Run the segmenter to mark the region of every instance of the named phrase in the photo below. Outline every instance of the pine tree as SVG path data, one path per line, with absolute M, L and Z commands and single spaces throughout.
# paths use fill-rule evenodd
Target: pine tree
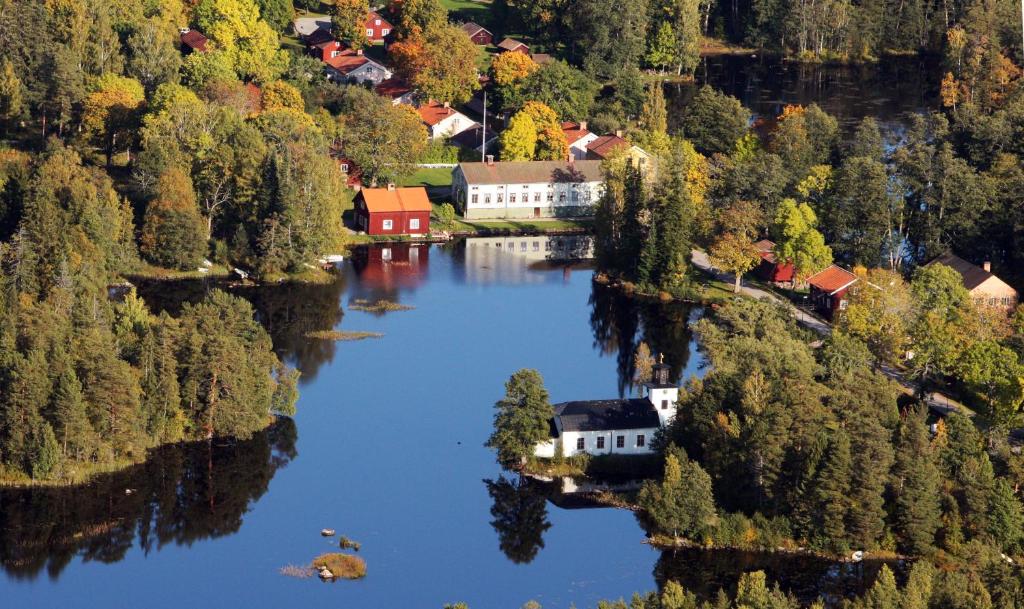
M 894 575 L 888 565 L 883 565 L 875 582 L 871 588 L 862 600 L 861 606 L 865 609 L 901 609 L 900 602 L 900 595 Z
M 897 457 L 894 472 L 893 492 L 896 498 L 894 513 L 896 529 L 901 538 L 903 546 L 910 552 L 917 554 L 927 553 L 933 546 L 940 523 L 939 487 L 940 477 L 933 452 L 928 441 L 924 407 L 920 407 L 906 414 L 899 427 L 896 448 Z
M 504 398 L 495 403 L 494 431 L 485 445 L 497 450 L 498 461 L 503 464 L 514 465 L 531 455 L 537 443 L 549 438 L 549 421 L 554 415 L 541 375 L 536 370 L 523 369 L 514 373 L 505 384 L 506 392 Z
M 0 66 L 0 120 L 3 124 L 5 134 L 10 123 L 21 116 L 25 110 L 25 103 L 22 82 L 18 77 L 10 60 L 5 59 Z
M 66 362 L 56 378 L 52 399 L 57 438 L 61 444 L 61 453 L 69 458 L 78 459 L 88 453 L 94 444 L 92 427 L 87 415 L 82 390 L 82 386 L 70 362 Z
M 990 510 L 988 516 L 988 532 L 995 540 L 1004 552 L 1012 553 L 1019 549 L 1021 541 L 1024 536 L 1024 515 L 1021 504 L 1008 481 L 1004 478 L 1000 478 L 995 482 L 990 499 Z
M 47 479 L 55 469 L 60 461 L 60 447 L 57 441 L 52 428 L 49 423 L 42 421 L 40 427 L 35 430 L 33 440 L 33 447 L 30 468 L 32 479 Z
M 845 549 L 847 545 L 845 523 L 851 507 L 849 497 L 849 483 L 851 472 L 851 461 L 849 437 L 844 430 L 840 429 L 831 434 L 816 485 L 816 494 L 820 509 L 819 515 L 821 543 L 827 547 Z

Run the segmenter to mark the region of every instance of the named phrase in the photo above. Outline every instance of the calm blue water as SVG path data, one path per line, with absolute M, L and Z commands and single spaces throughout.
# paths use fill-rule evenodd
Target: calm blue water
M 341 279 L 334 286 L 241 291 L 255 302 L 281 353 L 305 372 L 298 415 L 282 432 L 231 448 L 198 446 L 163 451 L 153 465 L 74 491 L 0 492 L 0 566 L 0 607 L 275 607 L 439 608 L 446 602 L 466 601 L 473 609 L 515 608 L 534 598 L 547 608 L 586 607 L 601 599 L 654 588 L 660 554 L 642 543 L 645 535 L 630 512 L 611 509 L 561 509 L 548 502 L 511 501 L 529 514 L 513 513 L 513 559 L 500 549 L 487 481 L 501 474 L 484 442 L 491 429 L 493 407 L 509 374 L 521 367 L 541 370 L 553 401 L 609 397 L 628 391 L 628 350 L 645 333 L 681 377 L 697 373 L 700 361 L 685 325 L 691 311 L 681 307 L 639 306 L 591 287 L 591 271 L 531 267 L 524 258 L 484 256 L 464 246 L 408 248 L 373 249 L 343 266 Z M 360 542 L 369 573 L 364 580 L 329 584 L 280 576 L 279 567 L 304 563 L 336 546 L 318 533 L 325 526 Z M 348 330 L 382 332 L 381 340 L 324 344 L 301 337 L 306 331 L 334 326 Z M 174 308 L 179 297 L 196 297 L 204 285 L 146 287 L 142 292 L 154 306 Z M 415 310 L 377 315 L 349 310 L 352 299 L 380 297 L 415 306 Z

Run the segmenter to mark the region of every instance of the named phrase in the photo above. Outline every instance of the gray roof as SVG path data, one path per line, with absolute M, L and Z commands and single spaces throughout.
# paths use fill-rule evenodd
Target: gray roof
M 584 160 L 571 163 L 564 161 L 518 161 L 496 162 L 489 164 L 482 162 L 460 163 L 460 167 L 465 175 L 467 183 L 479 185 L 488 184 L 557 183 L 568 182 L 596 182 L 602 180 L 601 161 Z
M 604 431 L 655 428 L 660 427 L 660 419 L 653 405 L 646 399 L 573 401 L 554 405 L 555 415 L 560 421 L 563 431 Z

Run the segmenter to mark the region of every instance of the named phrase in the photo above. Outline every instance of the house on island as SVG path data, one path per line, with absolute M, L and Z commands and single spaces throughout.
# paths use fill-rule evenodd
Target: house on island
M 456 206 L 467 219 L 538 218 L 545 217 L 579 217 L 592 216 L 601 192 L 603 181 L 599 161 L 517 161 L 495 162 L 489 154 L 484 162 L 462 162 L 453 170 L 452 185 L 452 197 Z
M 598 135 L 593 133 L 588 130 L 586 121 L 574 122 L 568 121 L 561 123 L 561 127 L 566 139 L 569 150 L 572 153 L 574 160 L 583 160 L 587 158 L 587 146 L 599 137 Z
M 496 45 L 499 53 L 510 52 L 519 52 L 528 55 L 530 54 L 529 47 L 523 42 L 510 38 L 505 38 Z
M 461 26 L 463 30 L 474 44 L 483 46 L 490 45 L 493 40 L 493 34 L 482 26 L 472 22 L 468 22 Z
M 418 106 L 417 111 L 427 129 L 429 140 L 435 140 L 449 138 L 477 126 L 477 123 L 465 115 L 451 107 L 448 102 L 442 103 L 432 100 Z
M 795 266 L 790 262 L 782 263 L 778 263 L 774 252 L 775 243 L 767 239 L 762 239 L 754 244 L 761 259 L 755 270 L 756 274 L 763 280 L 775 283 L 790 283 L 794 281 L 795 277 Z
M 429 233 L 430 214 L 432 209 L 424 187 L 413 187 L 399 188 L 392 184 L 384 188 L 361 188 L 354 201 L 354 215 L 356 227 L 370 235 L 424 235 Z
M 550 439 L 537 444 L 534 450 L 535 456 L 549 458 L 559 455 L 566 457 L 584 453 L 592 455 L 624 454 L 639 455 L 652 454 L 651 441 L 658 430 L 668 424 L 676 414 L 679 387 L 669 382 L 669 366 L 660 362 L 653 367 L 652 381 L 644 384 L 644 397 L 637 399 L 620 399 L 566 402 L 554 405 L 555 416 L 550 420 Z
M 991 272 L 991 263 L 986 261 L 980 266 L 975 265 L 951 253 L 947 253 L 931 261 L 928 265 L 941 264 L 951 267 L 961 276 L 964 285 L 976 305 L 1011 310 L 1017 305 L 1019 298 L 1017 291 Z
M 207 46 L 208 40 L 206 36 L 199 31 L 187 28 L 182 28 L 180 32 L 181 51 L 186 55 L 196 52 L 204 54 L 207 50 Z
M 825 269 L 811 276 L 807 280 L 810 286 L 810 298 L 812 306 L 819 312 L 829 319 L 833 319 L 837 311 L 845 310 L 847 303 L 846 296 L 851 286 L 859 280 L 856 274 L 833 264 Z

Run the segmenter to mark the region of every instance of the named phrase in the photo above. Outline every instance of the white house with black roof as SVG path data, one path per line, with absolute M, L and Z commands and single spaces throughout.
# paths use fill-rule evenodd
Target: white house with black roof
M 669 382 L 669 366 L 662 362 L 654 365 L 652 381 L 644 384 L 644 397 L 636 399 L 620 399 L 566 402 L 554 405 L 555 416 L 550 420 L 551 438 L 535 447 L 535 456 L 550 458 L 559 453 L 566 457 L 584 453 L 595 455 L 622 454 L 639 455 L 652 453 L 651 442 L 657 430 L 668 424 L 676 414 L 679 387 Z

